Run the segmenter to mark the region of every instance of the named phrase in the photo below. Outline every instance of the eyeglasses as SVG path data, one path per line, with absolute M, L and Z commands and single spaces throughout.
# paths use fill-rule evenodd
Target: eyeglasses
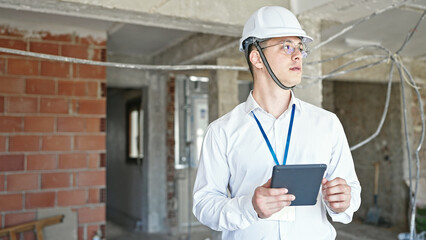
M 297 44 L 290 40 L 285 40 L 281 42 L 278 43 L 260 48 L 263 49 L 271 47 L 282 44 L 283 46 L 283 48 L 286 54 L 291 55 L 294 53 L 296 48 L 299 49 L 300 52 L 302 56 L 302 58 L 306 58 L 308 54 L 308 50 L 307 52 L 306 47 L 302 42 L 300 42 Z

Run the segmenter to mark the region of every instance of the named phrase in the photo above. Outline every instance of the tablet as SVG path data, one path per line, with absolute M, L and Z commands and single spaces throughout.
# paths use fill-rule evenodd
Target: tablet
M 292 202 L 290 206 L 298 206 L 315 205 L 317 201 L 317 198 L 319 191 L 324 172 L 327 166 L 324 164 L 305 164 L 301 165 L 279 165 L 274 166 L 273 171 L 271 185 L 272 188 L 287 188 L 289 194 L 295 195 L 296 199 Z

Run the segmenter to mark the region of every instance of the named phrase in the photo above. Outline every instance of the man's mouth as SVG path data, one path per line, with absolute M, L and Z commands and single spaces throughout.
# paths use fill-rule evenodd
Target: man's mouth
M 299 67 L 293 67 L 289 69 L 292 71 L 301 71 L 301 68 Z

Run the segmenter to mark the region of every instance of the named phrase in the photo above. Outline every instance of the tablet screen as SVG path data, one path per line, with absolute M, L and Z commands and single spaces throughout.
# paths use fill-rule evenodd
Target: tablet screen
M 295 195 L 296 199 L 292 202 L 290 206 L 294 206 L 315 205 L 316 203 L 322 179 L 324 175 L 324 172 L 327 166 L 324 164 L 304 164 L 300 165 L 279 165 L 274 166 L 273 171 L 271 185 L 272 188 L 287 188 L 289 194 Z

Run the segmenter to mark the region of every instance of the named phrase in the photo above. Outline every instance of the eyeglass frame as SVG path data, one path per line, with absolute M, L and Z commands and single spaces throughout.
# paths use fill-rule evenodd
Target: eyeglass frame
M 302 55 L 302 58 L 306 58 L 309 54 L 309 52 L 306 48 L 306 46 L 303 42 L 299 42 L 297 45 L 291 40 L 286 39 L 275 44 L 263 47 L 261 47 L 262 50 L 271 47 L 276 46 L 282 44 L 283 46 L 282 48 L 287 55 L 291 55 L 295 53 L 296 49 L 295 45 L 296 46 L 298 46 L 297 48 Z M 292 52 L 290 53 L 287 52 L 289 51 L 285 49 L 285 43 L 287 42 L 293 45 L 293 47 L 288 50 Z M 299 47 L 302 46 L 302 49 Z M 292 49 L 294 50 L 291 50 Z

